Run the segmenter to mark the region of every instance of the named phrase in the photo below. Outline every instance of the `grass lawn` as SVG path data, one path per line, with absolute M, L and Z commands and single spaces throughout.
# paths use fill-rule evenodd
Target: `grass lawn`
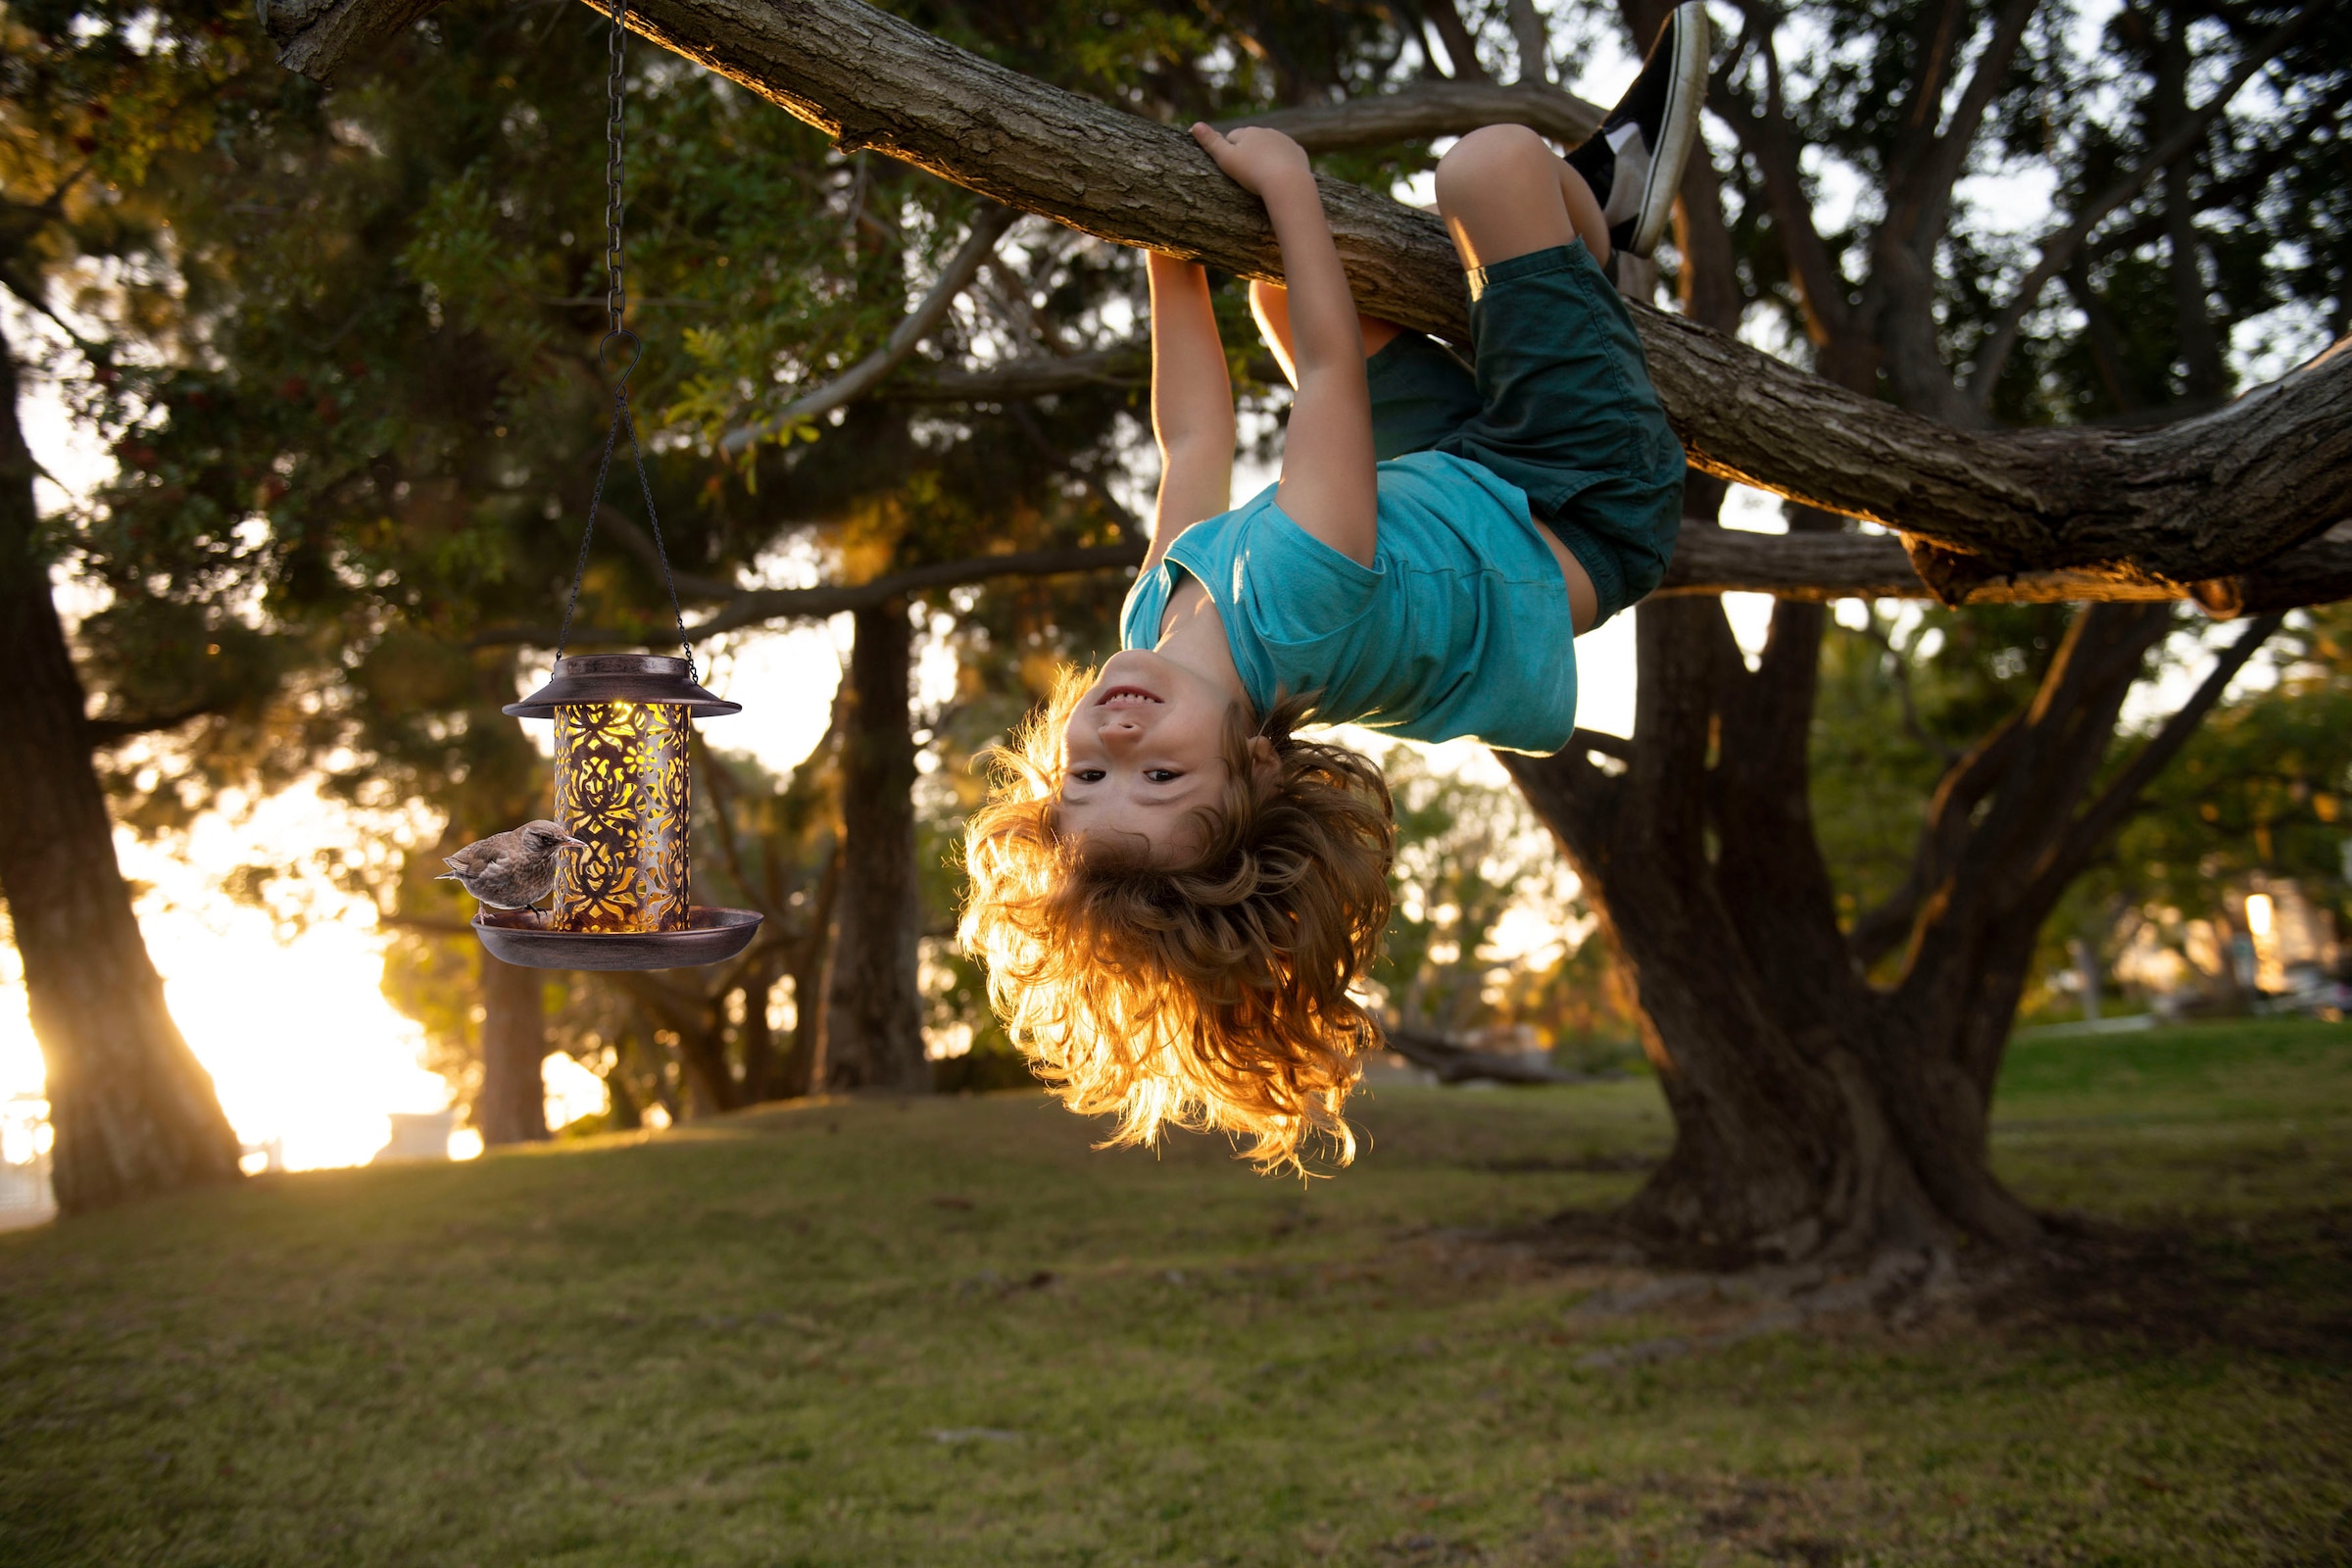
M 1089 1128 L 1034 1096 L 778 1108 L 647 1139 L 593 1141 L 462 1164 L 280 1176 L 0 1239 L 0 1564 L 617 1565 L 1294 1563 L 2343 1563 L 2352 1560 L 2352 1026 L 2264 1023 L 2019 1045 L 1997 1102 L 2000 1167 L 2034 1202 L 2086 1218 L 2110 1260 L 2016 1307 L 1892 1327 L 1868 1316 L 1707 1342 L 1723 1301 L 1578 1311 L 1640 1288 L 1637 1270 L 1548 1267 L 1491 1232 L 1628 1194 L 1670 1131 L 1648 1081 L 1532 1093 L 1384 1090 L 1362 1107 L 1374 1147 L 1352 1171 L 1307 1188 L 1257 1178 L 1201 1139 L 1152 1154 L 1090 1152 Z M 1680 1337 L 1695 1351 L 1652 1360 L 1598 1352 Z

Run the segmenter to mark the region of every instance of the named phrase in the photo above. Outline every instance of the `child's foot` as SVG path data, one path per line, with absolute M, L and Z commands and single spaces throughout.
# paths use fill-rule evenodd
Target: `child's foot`
M 1674 11 L 1648 55 L 1641 74 L 1592 137 L 1567 159 L 1592 189 L 1615 249 L 1646 259 L 1662 237 L 1686 162 L 1698 138 L 1698 117 L 1705 89 L 1710 48 L 1710 28 L 1702 0 L 1688 0 Z

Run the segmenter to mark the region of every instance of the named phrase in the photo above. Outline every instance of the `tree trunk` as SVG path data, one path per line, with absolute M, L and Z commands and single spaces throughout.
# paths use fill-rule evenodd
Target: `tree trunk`
M 916 952 L 920 923 L 912 794 L 916 773 L 909 710 L 911 632 L 906 601 L 895 599 L 857 613 L 841 743 L 841 842 L 834 940 L 826 984 L 823 1081 L 828 1091 L 881 1090 L 927 1093 L 931 1078 L 922 1038 Z
M 813 1091 L 825 1034 L 826 1000 L 842 857 L 838 843 L 829 849 L 816 884 L 805 933 L 792 949 L 788 972 L 793 986 L 795 1020 L 791 1043 L 779 1075 L 778 1098 L 805 1098 Z
M 0 336 L 0 881 L 24 969 L 31 1022 L 43 1051 L 54 1138 L 53 1188 L 62 1213 L 84 1213 L 133 1197 L 239 1175 L 239 1145 L 205 1072 L 171 1018 L 116 858 L 109 813 L 91 760 L 84 697 L 54 604 L 33 491 L 34 466 L 19 423 L 17 368 L 9 343 Z
M 1596 903 L 1636 988 L 1644 1042 L 1677 1126 L 1673 1151 L 1625 1214 L 1637 1237 L 1656 1253 L 1716 1264 L 1858 1253 L 1888 1242 L 1918 1243 L 1936 1232 L 1933 1210 L 1895 1144 L 1856 1043 L 1852 981 L 1813 844 L 1801 769 L 1790 793 L 1786 747 L 1727 773 L 1708 766 L 1709 749 L 1734 757 L 1727 695 L 1767 707 L 1785 723 L 1791 706 L 1809 711 L 1820 609 L 1776 621 L 1764 668 L 1747 673 L 1717 602 L 1647 603 L 1636 612 L 1640 682 L 1636 737 L 1621 774 L 1607 775 L 1575 747 L 1551 760 L 1503 759 L 1533 806 L 1558 835 Z M 1754 921 L 1750 905 L 1777 890 L 1783 905 L 1769 919 Z
M 551 1134 L 546 1120 L 543 1063 L 548 1054 L 542 973 L 535 969 L 508 964 L 484 951 L 479 955 L 479 989 L 484 1010 L 480 1038 L 484 1076 L 472 1118 L 487 1147 L 548 1140 Z
M 746 976 L 741 990 L 744 1017 L 739 1029 L 742 1091 L 741 1103 L 752 1104 L 779 1098 L 784 1061 L 777 1048 L 768 1015 L 773 989 L 780 974 L 770 959 Z

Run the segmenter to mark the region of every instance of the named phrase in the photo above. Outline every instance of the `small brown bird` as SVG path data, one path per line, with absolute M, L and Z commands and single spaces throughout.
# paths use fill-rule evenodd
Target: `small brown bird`
M 465 847 L 444 860 L 452 868 L 435 880 L 454 880 L 487 907 L 510 910 L 528 908 L 548 897 L 555 885 L 561 856 L 567 850 L 588 847 L 552 820 L 539 819 Z

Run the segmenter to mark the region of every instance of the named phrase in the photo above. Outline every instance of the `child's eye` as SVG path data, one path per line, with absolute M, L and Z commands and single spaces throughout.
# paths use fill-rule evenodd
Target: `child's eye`
M 1147 769 L 1145 776 L 1152 782 L 1157 784 L 1166 784 L 1174 781 L 1182 776 L 1180 771 L 1166 768 Z
M 1105 770 L 1099 768 L 1074 769 L 1070 776 L 1075 780 L 1088 783 L 1099 782 L 1105 776 Z

